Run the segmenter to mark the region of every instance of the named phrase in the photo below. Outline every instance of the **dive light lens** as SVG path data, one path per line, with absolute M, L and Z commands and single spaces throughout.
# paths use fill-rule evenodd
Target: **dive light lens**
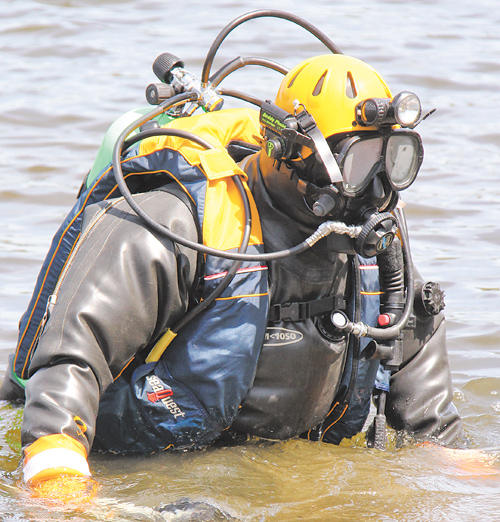
M 416 123 L 420 117 L 421 113 L 421 104 L 419 99 L 415 94 L 408 91 L 403 91 L 395 96 L 392 101 L 393 111 L 394 109 L 394 117 L 397 123 L 403 127 L 407 127 Z
M 421 164 L 423 156 L 423 150 L 420 139 L 417 134 L 411 134 L 407 132 L 396 133 L 390 136 L 387 142 L 385 160 L 387 174 L 390 182 L 396 190 L 402 190 L 408 187 L 415 179 Z

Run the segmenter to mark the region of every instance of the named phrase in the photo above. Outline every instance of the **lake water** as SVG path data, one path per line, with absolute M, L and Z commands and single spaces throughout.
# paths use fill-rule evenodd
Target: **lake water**
M 21 482 L 19 435 L 21 409 L 0 402 L 0 519 L 5 521 L 44 520 L 154 520 L 149 508 L 184 498 L 212 503 L 241 521 L 340 521 L 363 520 L 394 521 L 500 521 L 500 347 L 500 176 L 500 8 L 496 0 L 353 0 L 346 2 L 319 0 L 278 0 L 271 5 L 306 18 L 329 36 L 343 51 L 375 66 L 395 93 L 405 89 L 417 92 L 427 110 L 437 108 L 436 113 L 419 126 L 427 155 L 416 183 L 404 193 L 414 258 L 424 278 L 439 281 L 446 294 L 449 350 L 457 404 L 472 446 L 494 459 L 493 466 L 481 470 L 454 464 L 428 447 L 371 451 L 355 440 L 337 447 L 294 440 L 282 443 L 256 441 L 230 448 L 135 458 L 92 455 L 91 466 L 102 487 L 95 504 L 78 510 L 49 507 L 29 498 Z M 0 379 L 6 371 L 8 355 L 16 344 L 18 322 L 27 305 L 39 268 L 53 234 L 72 204 L 83 177 L 93 162 L 105 129 L 120 113 L 145 104 L 144 90 L 155 78 L 150 67 L 158 54 L 169 51 L 183 58 L 188 69 L 199 76 L 208 48 L 225 23 L 246 12 L 270 6 L 260 0 L 215 0 L 211 2 L 132 0 L 3 0 L 0 15 L 0 181 Z M 290 67 L 311 55 L 324 52 L 324 47 L 302 29 L 281 20 L 260 19 L 237 29 L 221 47 L 215 68 L 237 56 L 265 56 Z M 223 85 L 273 99 L 281 76 L 266 69 L 251 67 L 233 74 Z

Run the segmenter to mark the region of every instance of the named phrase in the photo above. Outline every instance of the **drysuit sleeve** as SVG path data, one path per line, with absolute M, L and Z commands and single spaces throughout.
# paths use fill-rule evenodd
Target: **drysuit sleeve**
M 196 252 L 174 244 L 167 238 L 150 231 L 130 209 L 125 201 L 120 199 L 112 203 L 104 202 L 87 208 L 82 235 L 57 293 L 57 299 L 30 364 L 30 374 L 26 389 L 26 402 L 21 430 L 24 453 L 24 475 L 26 482 L 31 483 L 64 474 L 83 476 L 90 474 L 86 458 L 93 442 L 99 399 L 106 389 L 121 373 L 139 352 L 148 350 L 168 328 L 181 318 L 188 305 L 188 295 L 195 278 L 197 258 Z M 192 241 L 198 241 L 198 231 L 190 208 L 176 196 L 161 190 L 135 196 L 148 214 L 174 232 Z
M 386 414 L 389 425 L 396 430 L 403 430 L 419 440 L 434 440 L 443 445 L 450 445 L 460 436 L 462 423 L 456 408 L 452 402 L 453 394 L 451 376 L 447 351 L 444 313 L 431 316 L 416 312 L 416 323 L 414 328 L 408 328 L 404 330 L 403 362 L 399 370 L 392 374 L 390 381 L 390 391 L 387 398 Z M 414 271 L 416 280 L 420 279 L 418 272 Z

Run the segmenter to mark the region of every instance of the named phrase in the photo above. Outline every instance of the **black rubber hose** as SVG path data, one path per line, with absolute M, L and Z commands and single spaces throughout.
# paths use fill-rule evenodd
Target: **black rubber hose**
M 181 138 L 195 142 L 207 149 L 211 149 L 214 148 L 208 141 L 190 132 L 179 129 L 161 128 L 152 128 L 140 132 L 134 135 L 130 138 L 124 141 L 122 149 L 125 151 L 136 143 L 144 139 L 157 136 L 172 136 Z
M 414 288 L 413 265 L 409 240 L 406 224 L 402 210 L 397 207 L 394 212 L 398 221 L 398 227 L 402 238 L 402 242 L 405 268 L 406 284 L 407 292 L 405 305 L 400 320 L 394 325 L 383 329 L 367 326 L 367 336 L 377 341 L 384 341 L 390 339 L 394 339 L 398 337 L 406 326 L 410 318 L 413 308 L 413 303 L 415 290 Z
M 267 59 L 256 57 L 248 57 L 244 58 L 239 57 L 227 63 L 211 76 L 209 80 L 212 87 L 215 87 L 220 84 L 223 79 L 233 72 L 248 65 L 254 65 L 263 66 L 286 75 L 289 71 L 287 68 L 273 61 Z
M 176 325 L 171 328 L 172 332 L 178 333 L 180 329 L 197 315 L 209 307 L 214 300 L 218 298 L 229 285 L 233 279 L 241 265 L 243 261 L 234 261 L 231 265 L 223 279 L 211 293 L 202 301 L 185 315 Z M 245 226 L 241 243 L 238 252 L 243 253 L 245 252 L 249 242 L 251 231 L 251 211 L 250 204 L 241 180 L 238 176 L 233 179 L 239 187 L 241 193 L 245 194 L 243 202 L 245 221 Z
M 261 254 L 245 254 L 237 252 L 226 252 L 183 238 L 157 222 L 143 210 L 133 197 L 124 179 L 121 164 L 121 152 L 128 136 L 143 124 L 166 111 L 173 106 L 197 99 L 196 93 L 184 93 L 176 96 L 171 99 L 161 103 L 158 107 L 131 124 L 122 132 L 115 143 L 112 160 L 114 175 L 119 189 L 122 195 L 132 209 L 150 228 L 167 237 L 173 241 L 187 247 L 203 253 L 223 258 L 244 261 L 262 261 L 282 258 L 298 254 L 310 248 L 309 242 L 305 241 L 291 248 L 276 252 Z M 164 135 L 176 135 L 194 141 L 207 148 L 214 148 L 209 142 L 200 137 L 186 131 L 181 131 L 174 129 L 151 129 L 143 132 L 150 136 L 157 134 Z M 241 183 L 242 198 L 247 196 Z
M 207 85 L 209 81 L 211 68 L 217 52 L 221 44 L 233 29 L 245 22 L 249 20 L 264 17 L 271 17 L 284 19 L 301 26 L 317 38 L 334 54 L 343 54 L 339 48 L 322 32 L 313 25 L 300 17 L 284 11 L 269 9 L 271 10 L 259 10 L 248 13 L 235 19 L 227 25 L 217 36 L 207 54 L 203 67 L 201 78 L 202 84 Z
M 230 96 L 247 102 L 257 106 L 260 108 L 263 104 L 263 100 L 256 97 L 243 92 L 232 89 L 228 89 L 220 86 L 217 90 L 220 94 L 226 96 Z

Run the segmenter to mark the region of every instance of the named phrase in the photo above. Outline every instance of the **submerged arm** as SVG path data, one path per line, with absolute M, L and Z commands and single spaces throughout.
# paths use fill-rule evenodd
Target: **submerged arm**
M 63 474 L 80 476 L 89 474 L 86 458 L 93 443 L 99 400 L 104 392 L 140 351 L 151 347 L 166 329 L 179 319 L 187 308 L 189 288 L 194 278 L 197 254 L 173 245 L 169 240 L 151 233 L 131 212 L 124 201 L 108 210 L 98 221 L 77 252 L 62 283 L 55 305 L 30 365 L 30 376 L 26 389 L 26 404 L 22 426 L 22 441 L 25 458 L 25 481 L 32 483 Z M 139 196 L 142 205 L 158 220 L 178 233 L 186 234 L 196 241 L 197 231 L 190 210 L 176 197 L 161 190 Z M 92 206 L 86 212 L 96 212 L 100 207 Z
M 392 375 L 390 382 L 390 391 L 387 398 L 386 414 L 390 426 L 397 430 L 403 430 L 422 440 L 433 439 L 444 445 L 450 445 L 460 435 L 462 422 L 458 413 L 452 402 L 453 394 L 451 376 L 447 352 L 444 313 L 433 316 L 416 315 L 416 328 L 407 328 L 404 332 L 403 362 L 399 370 Z M 420 278 L 417 272 L 416 279 Z

